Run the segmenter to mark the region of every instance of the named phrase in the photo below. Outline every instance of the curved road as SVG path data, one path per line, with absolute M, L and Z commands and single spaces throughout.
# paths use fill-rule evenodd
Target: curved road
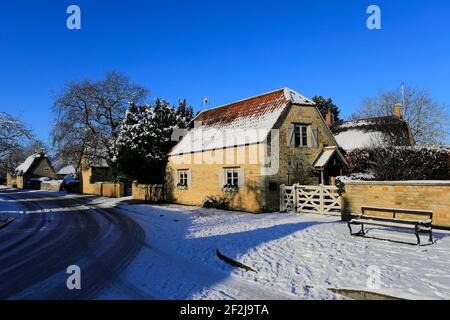
M 107 209 L 99 208 L 89 202 L 92 198 L 81 196 L 62 197 L 58 194 L 25 191 L 21 190 L 1 189 L 0 200 L 4 205 L 0 211 L 0 219 L 6 216 L 15 217 L 15 221 L 0 231 L 0 299 L 94 299 L 108 286 L 118 279 L 120 274 L 138 254 L 144 243 L 145 231 L 129 216 L 116 209 Z M 81 268 L 82 286 L 81 290 L 69 290 L 65 284 L 69 275 L 65 272 L 70 265 L 77 265 Z

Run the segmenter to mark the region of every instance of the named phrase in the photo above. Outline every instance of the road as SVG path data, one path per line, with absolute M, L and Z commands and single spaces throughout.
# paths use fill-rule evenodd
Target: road
M 175 212 L 160 206 L 147 206 L 142 213 L 133 212 L 139 208 L 110 199 L 71 194 L 7 189 L 0 189 L 0 299 L 49 299 L 53 300 L 94 299 L 131 299 L 135 300 L 158 299 L 259 299 L 294 299 L 294 295 L 276 290 L 269 290 L 263 285 L 232 274 L 232 267 L 225 265 L 216 257 L 214 243 L 206 238 L 190 239 L 191 220 L 197 211 Z M 69 290 L 66 284 L 69 276 L 66 269 L 73 264 L 81 268 L 81 290 Z M 15 217 L 14 221 L 1 229 L 2 221 L 7 217 Z M 214 259 L 208 263 L 203 260 L 209 257 Z M 222 241 L 228 242 L 226 236 Z
M 141 250 L 145 239 L 145 232 L 132 218 L 119 210 L 100 208 L 89 202 L 94 198 L 73 195 L 69 197 L 63 197 L 58 193 L 45 193 L 6 189 L 0 189 L 1 210 L 0 219 L 8 216 L 15 217 L 14 222 L 0 230 L 0 299 L 94 299 L 106 288 L 116 281 Z M 80 266 L 82 278 L 82 290 L 68 290 L 66 283 L 68 277 L 67 268 L 72 265 Z

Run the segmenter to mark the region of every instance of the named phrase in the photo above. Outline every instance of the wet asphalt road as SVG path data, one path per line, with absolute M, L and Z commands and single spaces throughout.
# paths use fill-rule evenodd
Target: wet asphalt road
M 138 254 L 144 244 L 145 232 L 133 219 L 119 210 L 100 208 L 89 202 L 95 198 L 73 195 L 69 199 L 57 193 L 30 192 L 21 190 L 1 189 L 0 194 L 0 218 L 7 216 L 15 217 L 14 222 L 0 230 L 0 299 L 94 299 L 108 287 L 120 280 L 120 275 Z M 69 290 L 65 284 L 70 275 L 65 272 L 70 265 L 78 265 L 81 270 L 82 290 Z M 8 211 L 12 204 L 15 209 Z

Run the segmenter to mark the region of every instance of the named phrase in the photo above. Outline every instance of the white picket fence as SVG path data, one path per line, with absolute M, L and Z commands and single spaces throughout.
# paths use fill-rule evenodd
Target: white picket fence
M 341 197 L 338 193 L 338 188 L 334 186 L 323 186 L 325 185 L 313 186 L 297 185 L 289 186 L 281 185 L 280 192 L 280 211 L 283 212 L 312 213 L 329 215 L 341 213 Z

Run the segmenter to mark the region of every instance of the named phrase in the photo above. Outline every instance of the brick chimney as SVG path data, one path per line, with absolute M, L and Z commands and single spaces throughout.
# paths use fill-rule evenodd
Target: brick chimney
M 394 114 L 393 114 L 396 118 L 401 119 L 402 119 L 402 113 L 401 109 L 404 107 L 400 104 L 398 103 L 394 105 Z
M 330 127 L 334 122 L 334 115 L 331 111 L 327 111 L 326 118 L 326 124 Z

